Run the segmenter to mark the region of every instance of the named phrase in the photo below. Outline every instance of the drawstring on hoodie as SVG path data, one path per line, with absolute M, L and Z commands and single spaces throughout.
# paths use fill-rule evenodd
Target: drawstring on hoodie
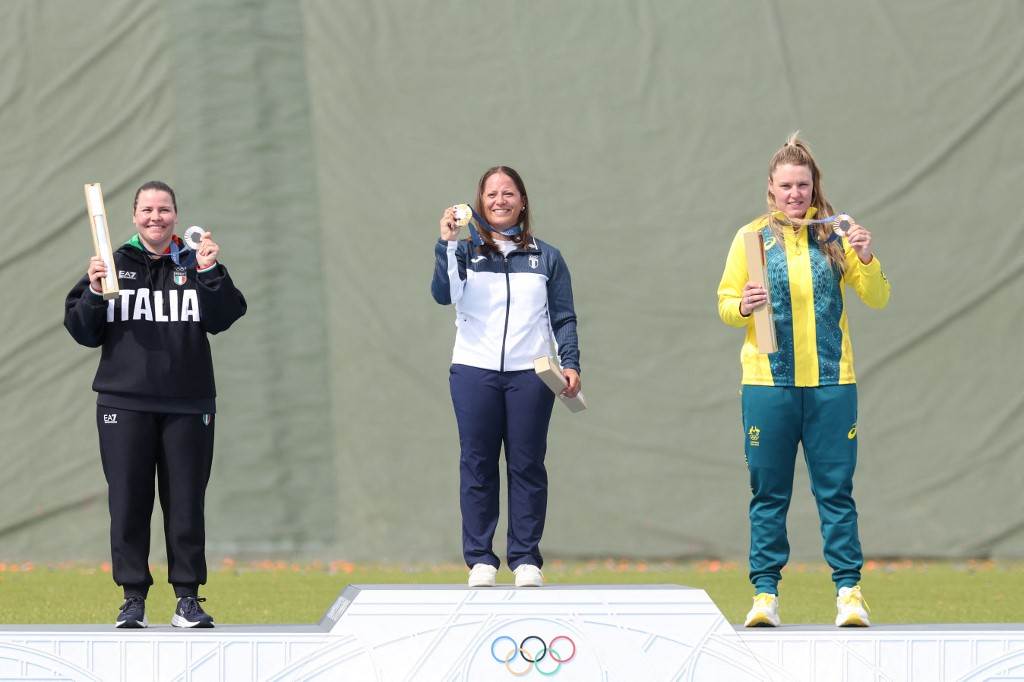
M 150 291 L 154 291 L 156 287 L 155 286 L 153 280 L 152 266 L 151 261 L 154 260 L 149 252 L 147 251 L 143 253 L 143 258 L 147 271 L 147 283 Z

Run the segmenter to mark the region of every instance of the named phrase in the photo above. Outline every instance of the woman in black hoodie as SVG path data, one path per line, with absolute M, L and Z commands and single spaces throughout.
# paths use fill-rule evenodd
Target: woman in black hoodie
M 100 283 L 107 273 L 101 258 L 91 258 L 87 273 L 70 292 L 65 303 L 65 326 L 79 344 L 103 348 L 93 387 L 97 394 L 97 417 L 102 465 L 108 485 L 113 579 L 123 588 L 124 598 L 115 627 L 146 627 L 145 600 L 153 580 L 148 567 L 151 516 L 156 491 L 163 511 L 169 580 L 179 601 L 171 624 L 180 627 L 213 627 L 213 618 L 203 610 L 197 588 L 206 581 L 204 501 L 212 463 L 214 435 L 215 387 L 208 335 L 225 330 L 246 312 L 246 302 L 218 260 L 219 248 L 208 231 L 194 250 L 173 233 L 178 220 L 175 191 L 163 182 L 151 181 L 137 189 L 133 204 L 133 220 L 138 233 L 116 251 L 113 258 L 121 294 L 115 300 L 103 301 Z

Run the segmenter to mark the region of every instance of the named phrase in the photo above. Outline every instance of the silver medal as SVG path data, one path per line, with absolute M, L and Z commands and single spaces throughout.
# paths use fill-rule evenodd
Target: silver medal
M 197 252 L 201 241 L 206 231 L 203 227 L 199 226 L 193 225 L 184 232 L 183 239 L 184 243 Z

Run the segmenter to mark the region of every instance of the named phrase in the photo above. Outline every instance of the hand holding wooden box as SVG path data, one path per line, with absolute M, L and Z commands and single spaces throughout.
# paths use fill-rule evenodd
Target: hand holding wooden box
M 567 397 L 561 393 L 568 385 L 557 358 L 548 356 L 543 356 L 535 359 L 535 371 L 542 380 L 572 412 L 581 412 L 587 408 L 586 402 L 582 392 L 578 392 L 575 397 Z
M 103 262 L 106 269 L 106 275 L 101 282 L 103 300 L 109 300 L 119 296 L 118 274 L 115 266 L 101 187 L 100 183 L 90 183 L 84 185 L 87 208 L 92 231 L 95 253 Z
M 760 231 L 744 233 L 744 238 L 749 282 L 763 286 L 768 295 L 767 301 L 752 311 L 758 350 L 762 353 L 773 353 L 778 350 L 774 324 L 772 317 L 772 309 L 766 267 L 763 236 Z

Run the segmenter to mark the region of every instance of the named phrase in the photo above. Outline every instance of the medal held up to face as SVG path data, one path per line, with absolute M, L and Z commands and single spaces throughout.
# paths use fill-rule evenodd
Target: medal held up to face
M 790 220 L 793 224 L 809 226 L 825 225 L 831 228 L 832 234 L 825 239 L 816 238 L 826 244 L 846 237 L 847 233 L 854 221 L 852 217 L 845 213 L 838 213 L 838 214 L 826 216 L 822 218 L 810 220 Z
M 105 277 L 101 280 L 102 296 L 104 300 L 116 298 L 119 294 L 117 271 L 115 267 L 103 197 L 100 183 L 89 183 L 84 185 L 84 189 L 88 214 L 90 222 L 95 254 L 103 261 L 106 271 Z
M 840 237 L 845 237 L 847 232 L 849 229 L 852 222 L 851 216 L 844 214 L 838 214 L 835 218 L 832 224 L 833 232 Z
M 461 227 L 468 226 L 471 240 L 475 246 L 480 247 L 485 243 L 478 232 L 483 229 L 509 237 L 514 237 L 522 232 L 521 226 L 517 225 L 507 229 L 501 230 L 493 227 L 468 204 L 457 204 L 452 207 L 454 213 L 456 226 Z
M 469 224 L 473 214 L 472 208 L 467 204 L 458 204 L 453 207 L 456 227 L 464 227 Z
M 202 238 L 206 231 L 202 226 L 192 225 L 184 232 L 183 239 L 184 243 L 195 251 L 198 251 Z

